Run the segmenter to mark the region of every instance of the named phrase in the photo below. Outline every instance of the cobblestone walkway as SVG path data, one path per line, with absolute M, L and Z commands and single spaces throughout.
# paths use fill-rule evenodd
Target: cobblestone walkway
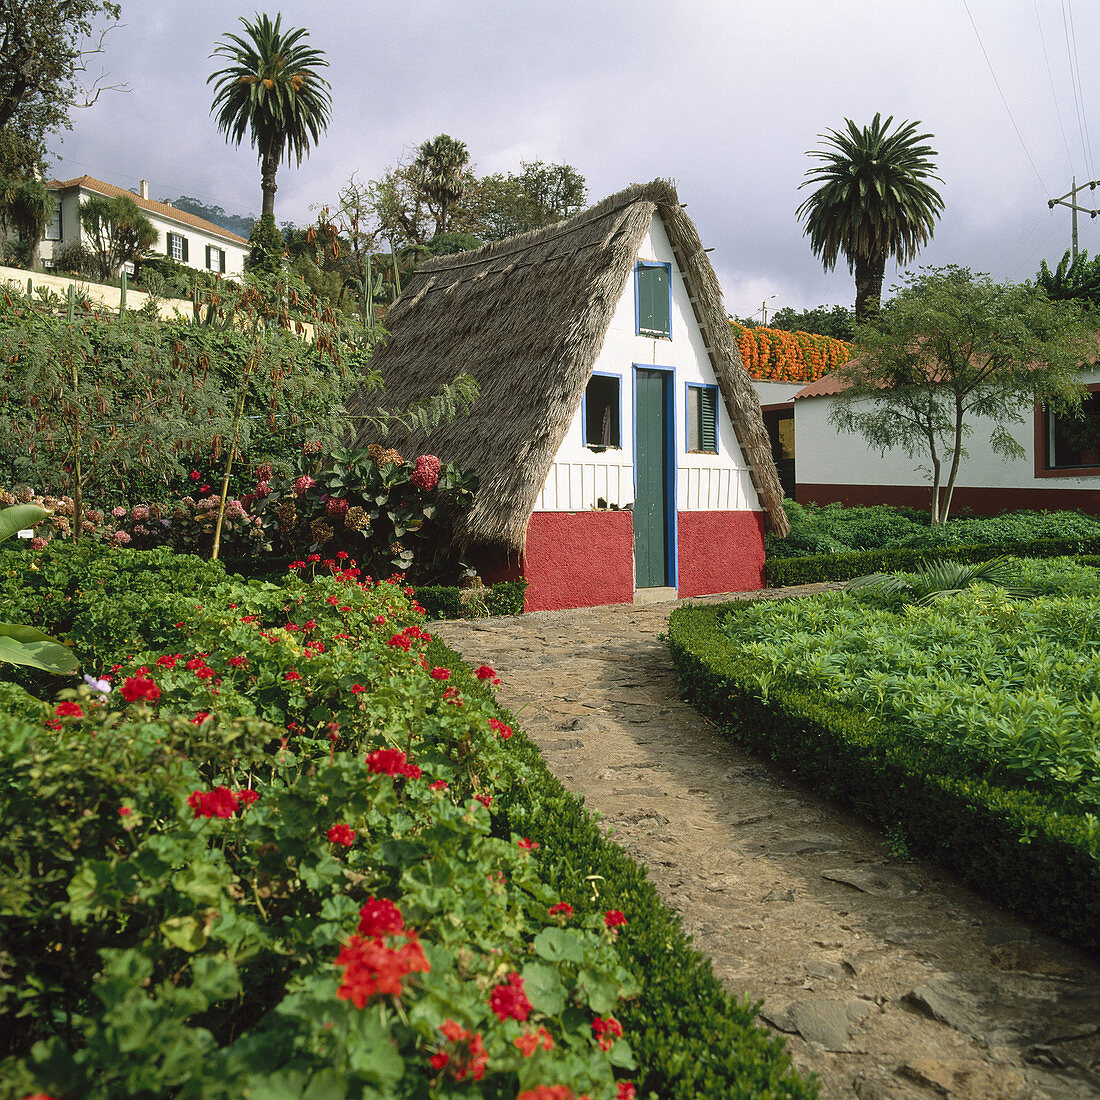
M 659 639 L 674 604 L 664 603 L 436 624 L 438 633 L 470 662 L 493 664 L 504 680 L 501 695 L 557 776 L 602 816 L 604 830 L 646 867 L 665 901 L 676 911 L 730 993 L 764 1001 L 762 1023 L 786 1033 L 797 1066 L 821 1075 L 823 1097 L 880 1100 L 953 1097 L 963 1100 L 1068 1100 L 1100 1096 L 1100 961 L 1074 951 L 972 893 L 935 865 L 896 862 L 883 834 L 722 738 L 707 721 L 679 700 L 666 644 Z

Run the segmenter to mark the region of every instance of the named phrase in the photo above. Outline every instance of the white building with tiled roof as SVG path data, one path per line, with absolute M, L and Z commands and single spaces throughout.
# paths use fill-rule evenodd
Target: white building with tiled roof
M 146 214 L 157 230 L 158 239 L 152 251 L 175 259 L 188 266 L 233 277 L 240 277 L 249 243 L 243 238 L 210 222 L 165 203 L 148 198 L 148 182 L 142 179 L 137 193 L 86 175 L 65 181 L 52 180 L 46 183 L 57 199 L 53 217 L 47 228 L 40 250 L 44 266 L 52 267 L 55 253 L 80 241 L 89 243 L 80 226 L 79 209 L 81 203 L 95 196 L 113 197 L 129 196 Z

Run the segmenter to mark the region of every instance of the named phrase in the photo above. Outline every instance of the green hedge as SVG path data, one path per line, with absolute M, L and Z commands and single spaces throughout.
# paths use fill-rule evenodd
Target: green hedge
M 924 561 L 932 559 L 944 559 L 970 563 L 985 561 L 1002 555 L 1044 558 L 1087 554 L 1100 555 L 1100 538 L 1056 539 L 933 548 L 896 548 L 794 558 L 769 558 L 765 564 L 765 581 L 768 587 L 779 587 L 829 581 L 844 581 L 871 573 L 911 571 Z
M 882 719 L 869 726 L 864 712 L 823 701 L 811 692 L 773 678 L 764 689 L 757 680 L 755 663 L 727 646 L 719 633 L 719 618 L 747 605 L 734 603 L 703 608 L 688 605 L 673 612 L 669 629 L 670 648 L 684 697 L 722 727 L 733 738 L 802 775 L 825 795 L 841 799 L 884 827 L 902 827 L 913 850 L 949 866 L 970 884 L 1067 940 L 1092 948 L 1100 947 L 1100 871 L 1096 835 L 1085 816 L 1057 812 L 1040 794 L 949 774 L 953 769 L 934 746 L 913 741 L 904 725 Z
M 463 589 L 456 586 L 420 586 L 415 589 L 414 598 L 421 604 L 428 619 L 455 619 L 459 618 L 523 614 L 525 593 L 528 583 L 526 579 L 501 582 L 477 590 Z
M 818 1096 L 817 1081 L 802 1079 L 793 1071 L 784 1041 L 755 1023 L 758 1004 L 729 997 L 713 974 L 711 962 L 692 947 L 678 916 L 664 904 L 643 869 L 615 843 L 604 838 L 581 798 L 572 794 L 555 778 L 511 714 L 497 705 L 498 714 L 516 730 L 508 745 L 527 782 L 512 787 L 499 806 L 498 835 L 520 834 L 540 842 L 536 855 L 543 875 L 580 914 L 620 908 L 629 923 L 616 941 L 622 963 L 636 978 L 640 995 L 617 1010 L 640 1066 L 635 1075 L 638 1095 L 683 1100 L 809 1098 Z M 485 685 L 474 682 L 459 656 L 435 638 L 426 654 L 429 663 L 450 663 L 465 691 L 489 692 Z

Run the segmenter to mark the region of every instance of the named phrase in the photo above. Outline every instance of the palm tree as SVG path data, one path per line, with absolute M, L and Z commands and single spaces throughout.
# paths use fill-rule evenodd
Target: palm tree
M 414 167 L 420 186 L 431 204 L 436 221 L 436 235 L 446 232 L 446 217 L 448 209 L 460 200 L 466 191 L 466 174 L 464 170 L 469 161 L 469 154 L 466 144 L 443 133 L 420 145 Z
M 263 200 L 262 215 L 273 215 L 277 168 L 284 155 L 298 166 L 328 125 L 331 102 L 328 83 L 316 71 L 329 65 L 322 53 L 303 42 L 308 33 L 303 27 L 282 32 L 280 14 L 273 21 L 266 15 L 258 15 L 254 24 L 241 16 L 246 35 L 226 34 L 210 56 L 223 56 L 230 64 L 208 77 L 207 83 L 215 83 L 213 106 L 219 130 L 225 133 L 227 141 L 239 145 L 247 132 L 260 157 Z
M 855 317 L 861 321 L 878 308 L 887 257 L 893 254 L 899 263 L 906 264 L 931 237 L 936 217 L 943 211 L 943 199 L 928 181 L 941 181 L 930 158 L 939 154 L 923 143 L 933 135 L 915 133 L 919 123 L 904 122 L 890 135 L 891 115 L 882 123 L 877 112 L 871 125 L 861 129 L 846 118 L 847 132 L 831 130 L 821 136 L 830 147 L 807 152 L 823 163 L 810 170 L 800 188 L 812 183 L 821 185 L 797 208 L 796 217 L 804 220 L 814 254 L 820 256 L 827 271 L 834 268 L 839 254 L 843 253 L 856 277 Z

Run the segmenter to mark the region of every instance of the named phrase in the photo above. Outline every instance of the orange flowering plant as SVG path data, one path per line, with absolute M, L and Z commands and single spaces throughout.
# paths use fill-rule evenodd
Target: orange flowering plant
M 731 320 L 730 324 L 739 349 L 743 365 L 751 378 L 768 381 L 811 382 L 836 369 L 854 356 L 853 344 L 823 335 L 758 327 L 748 327 Z

